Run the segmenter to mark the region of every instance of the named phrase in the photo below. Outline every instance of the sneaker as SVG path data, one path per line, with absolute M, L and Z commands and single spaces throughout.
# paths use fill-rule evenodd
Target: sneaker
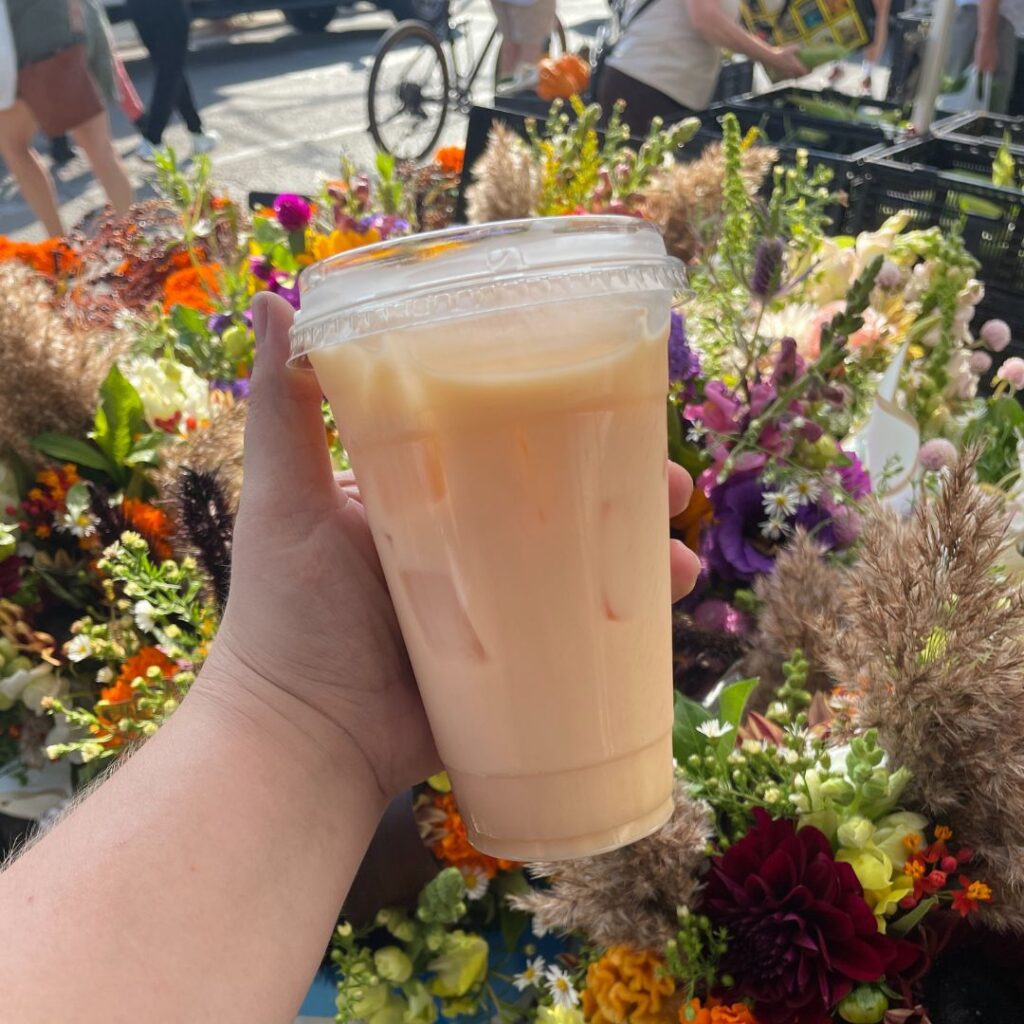
M 215 130 L 202 130 L 198 132 L 191 133 L 192 145 L 192 156 L 209 153 L 220 143 L 220 136 Z
M 147 163 L 155 163 L 156 153 L 156 148 L 146 138 L 142 138 L 132 154 Z

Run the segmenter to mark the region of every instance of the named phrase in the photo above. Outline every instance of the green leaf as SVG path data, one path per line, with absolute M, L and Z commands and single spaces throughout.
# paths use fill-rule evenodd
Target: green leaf
M 737 681 L 727 686 L 722 691 L 719 702 L 719 720 L 722 724 L 738 728 L 741 722 L 747 703 L 759 680 L 754 678 Z
M 61 462 L 70 462 L 80 466 L 103 472 L 111 476 L 115 476 L 115 469 L 103 453 L 95 446 L 85 441 L 59 433 L 49 432 L 38 435 L 32 439 L 33 446 L 46 455 Z
M 507 950 L 511 952 L 517 949 L 519 940 L 531 919 L 529 914 L 511 908 L 502 904 L 499 912 L 501 927 L 501 934 Z
M 162 431 L 152 431 L 143 435 L 135 440 L 130 451 L 125 459 L 125 464 L 130 466 L 139 465 L 156 465 L 159 457 L 159 449 L 170 440 L 170 435 Z
M 918 903 L 916 907 L 905 915 L 889 924 L 889 930 L 899 935 L 905 935 L 921 922 L 934 906 L 938 905 L 938 900 L 936 896 L 931 896 Z
M 677 691 L 675 695 L 673 734 L 673 755 L 681 765 L 694 753 L 702 753 L 707 745 L 707 738 L 697 731 L 698 726 L 715 717 L 698 703 L 684 696 Z
M 395 166 L 395 159 L 393 155 L 382 151 L 378 151 L 375 162 L 377 172 L 383 181 L 388 181 L 393 177 Z
M 258 246 L 266 253 L 275 246 L 285 241 L 285 233 L 276 220 L 265 217 L 254 217 L 253 222 L 253 237 Z
M 142 400 L 136 390 L 114 364 L 100 388 L 101 404 L 96 417 L 94 440 L 115 467 L 123 466 L 136 438 L 140 433 L 148 432 Z
M 179 334 L 204 336 L 208 333 L 207 318 L 203 313 L 193 308 L 178 304 L 173 307 L 171 314 L 171 323 Z

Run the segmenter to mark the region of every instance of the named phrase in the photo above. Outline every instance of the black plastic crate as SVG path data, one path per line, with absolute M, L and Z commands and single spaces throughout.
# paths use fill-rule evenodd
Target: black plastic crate
M 875 230 L 891 215 L 907 209 L 914 227 L 938 226 L 946 230 L 959 230 L 968 249 L 981 263 L 980 277 L 986 284 L 1012 291 L 1024 287 L 1024 193 L 1016 189 L 997 186 L 991 183 L 992 162 L 998 149 L 994 144 L 934 136 L 928 139 L 904 143 L 869 156 L 863 166 L 862 192 L 855 207 L 856 219 L 850 230 Z
M 748 93 L 735 99 L 733 103 L 756 109 L 766 109 L 800 117 L 810 124 L 829 132 L 843 131 L 867 138 L 870 142 L 895 139 L 908 123 L 909 109 L 904 105 L 888 100 L 877 100 L 867 96 L 855 96 L 832 89 L 826 88 L 820 90 L 787 85 L 782 85 L 762 93 Z M 861 119 L 847 119 L 831 118 L 816 109 L 822 102 L 839 105 L 861 115 Z
M 939 123 L 933 130 L 936 135 L 946 138 L 952 138 L 969 143 L 980 142 L 1001 145 L 1005 140 L 1013 147 L 1019 147 L 1024 153 L 1024 117 L 974 112 L 969 112 L 953 116 Z
M 735 57 L 722 60 L 720 73 L 715 92 L 712 98 L 712 103 L 717 103 L 735 98 L 750 93 L 753 87 L 754 71 L 754 62 L 745 57 Z

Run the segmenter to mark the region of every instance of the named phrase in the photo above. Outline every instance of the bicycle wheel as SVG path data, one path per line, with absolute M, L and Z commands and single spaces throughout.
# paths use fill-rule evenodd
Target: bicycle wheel
M 556 14 L 553 30 L 548 40 L 546 51 L 548 55 L 556 57 L 567 52 L 567 38 L 563 24 Z M 500 38 L 497 58 L 494 71 L 494 88 L 496 91 L 498 84 L 498 69 L 501 65 L 501 51 L 504 44 L 504 39 Z
M 368 86 L 368 110 L 370 131 L 379 148 L 399 159 L 419 160 L 430 152 L 439 138 L 447 115 L 449 92 L 449 76 L 448 63 L 439 39 L 429 26 L 415 21 L 399 22 L 383 36 L 375 55 Z

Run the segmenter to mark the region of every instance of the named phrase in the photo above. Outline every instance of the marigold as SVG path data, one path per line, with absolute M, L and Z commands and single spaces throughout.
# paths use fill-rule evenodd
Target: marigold
M 475 849 L 469 842 L 464 822 L 451 793 L 435 794 L 433 801 L 436 808 L 445 815 L 444 821 L 439 824 L 437 830 L 440 836 L 431 846 L 433 854 L 440 860 L 450 865 L 462 868 L 476 868 L 489 879 L 493 879 L 499 870 L 507 870 L 517 866 L 515 862 L 491 857 Z
M 599 960 L 591 964 L 587 973 L 586 987 L 582 994 L 584 1016 L 592 1024 L 663 1024 L 676 1017 L 678 1009 L 675 1004 L 676 984 L 658 953 L 638 950 L 620 944 L 609 948 Z
M 77 271 L 81 265 L 80 259 L 68 242 L 60 238 L 51 238 L 38 243 L 19 242 L 0 236 L 0 261 L 17 260 L 50 277 L 63 276 Z
M 145 678 L 151 668 L 156 667 L 165 678 L 170 678 L 177 670 L 176 664 L 156 647 L 149 646 L 143 648 L 125 661 L 114 684 L 101 690 L 100 699 L 111 707 L 96 707 L 96 724 L 90 728 L 96 737 L 106 736 L 98 742 L 107 749 L 119 748 L 128 740 L 138 738 L 139 733 L 131 731 L 122 734 L 119 727 L 120 720 L 130 716 L 134 709 L 136 692 L 132 685 L 136 678 Z
M 170 541 L 173 536 L 173 529 L 170 519 L 162 510 L 147 502 L 133 498 L 125 498 L 122 503 L 122 510 L 127 527 L 140 534 L 147 542 L 153 555 L 160 560 L 170 559 L 173 553 Z
M 694 999 L 679 1009 L 679 1024 L 758 1024 L 758 1020 L 748 1005 L 741 1003 L 735 1003 L 731 1005 L 725 1005 L 719 999 L 712 997 L 702 1004 L 700 1000 Z M 689 1010 L 691 1015 L 687 1016 Z
M 220 293 L 220 279 L 221 267 L 217 262 L 195 266 L 190 265 L 169 274 L 164 283 L 164 309 L 167 313 L 176 305 L 182 305 L 206 313 L 216 312 L 216 300 Z
M 463 169 L 465 152 L 463 147 L 452 145 L 439 148 L 435 153 L 434 160 L 446 174 L 461 174 Z

